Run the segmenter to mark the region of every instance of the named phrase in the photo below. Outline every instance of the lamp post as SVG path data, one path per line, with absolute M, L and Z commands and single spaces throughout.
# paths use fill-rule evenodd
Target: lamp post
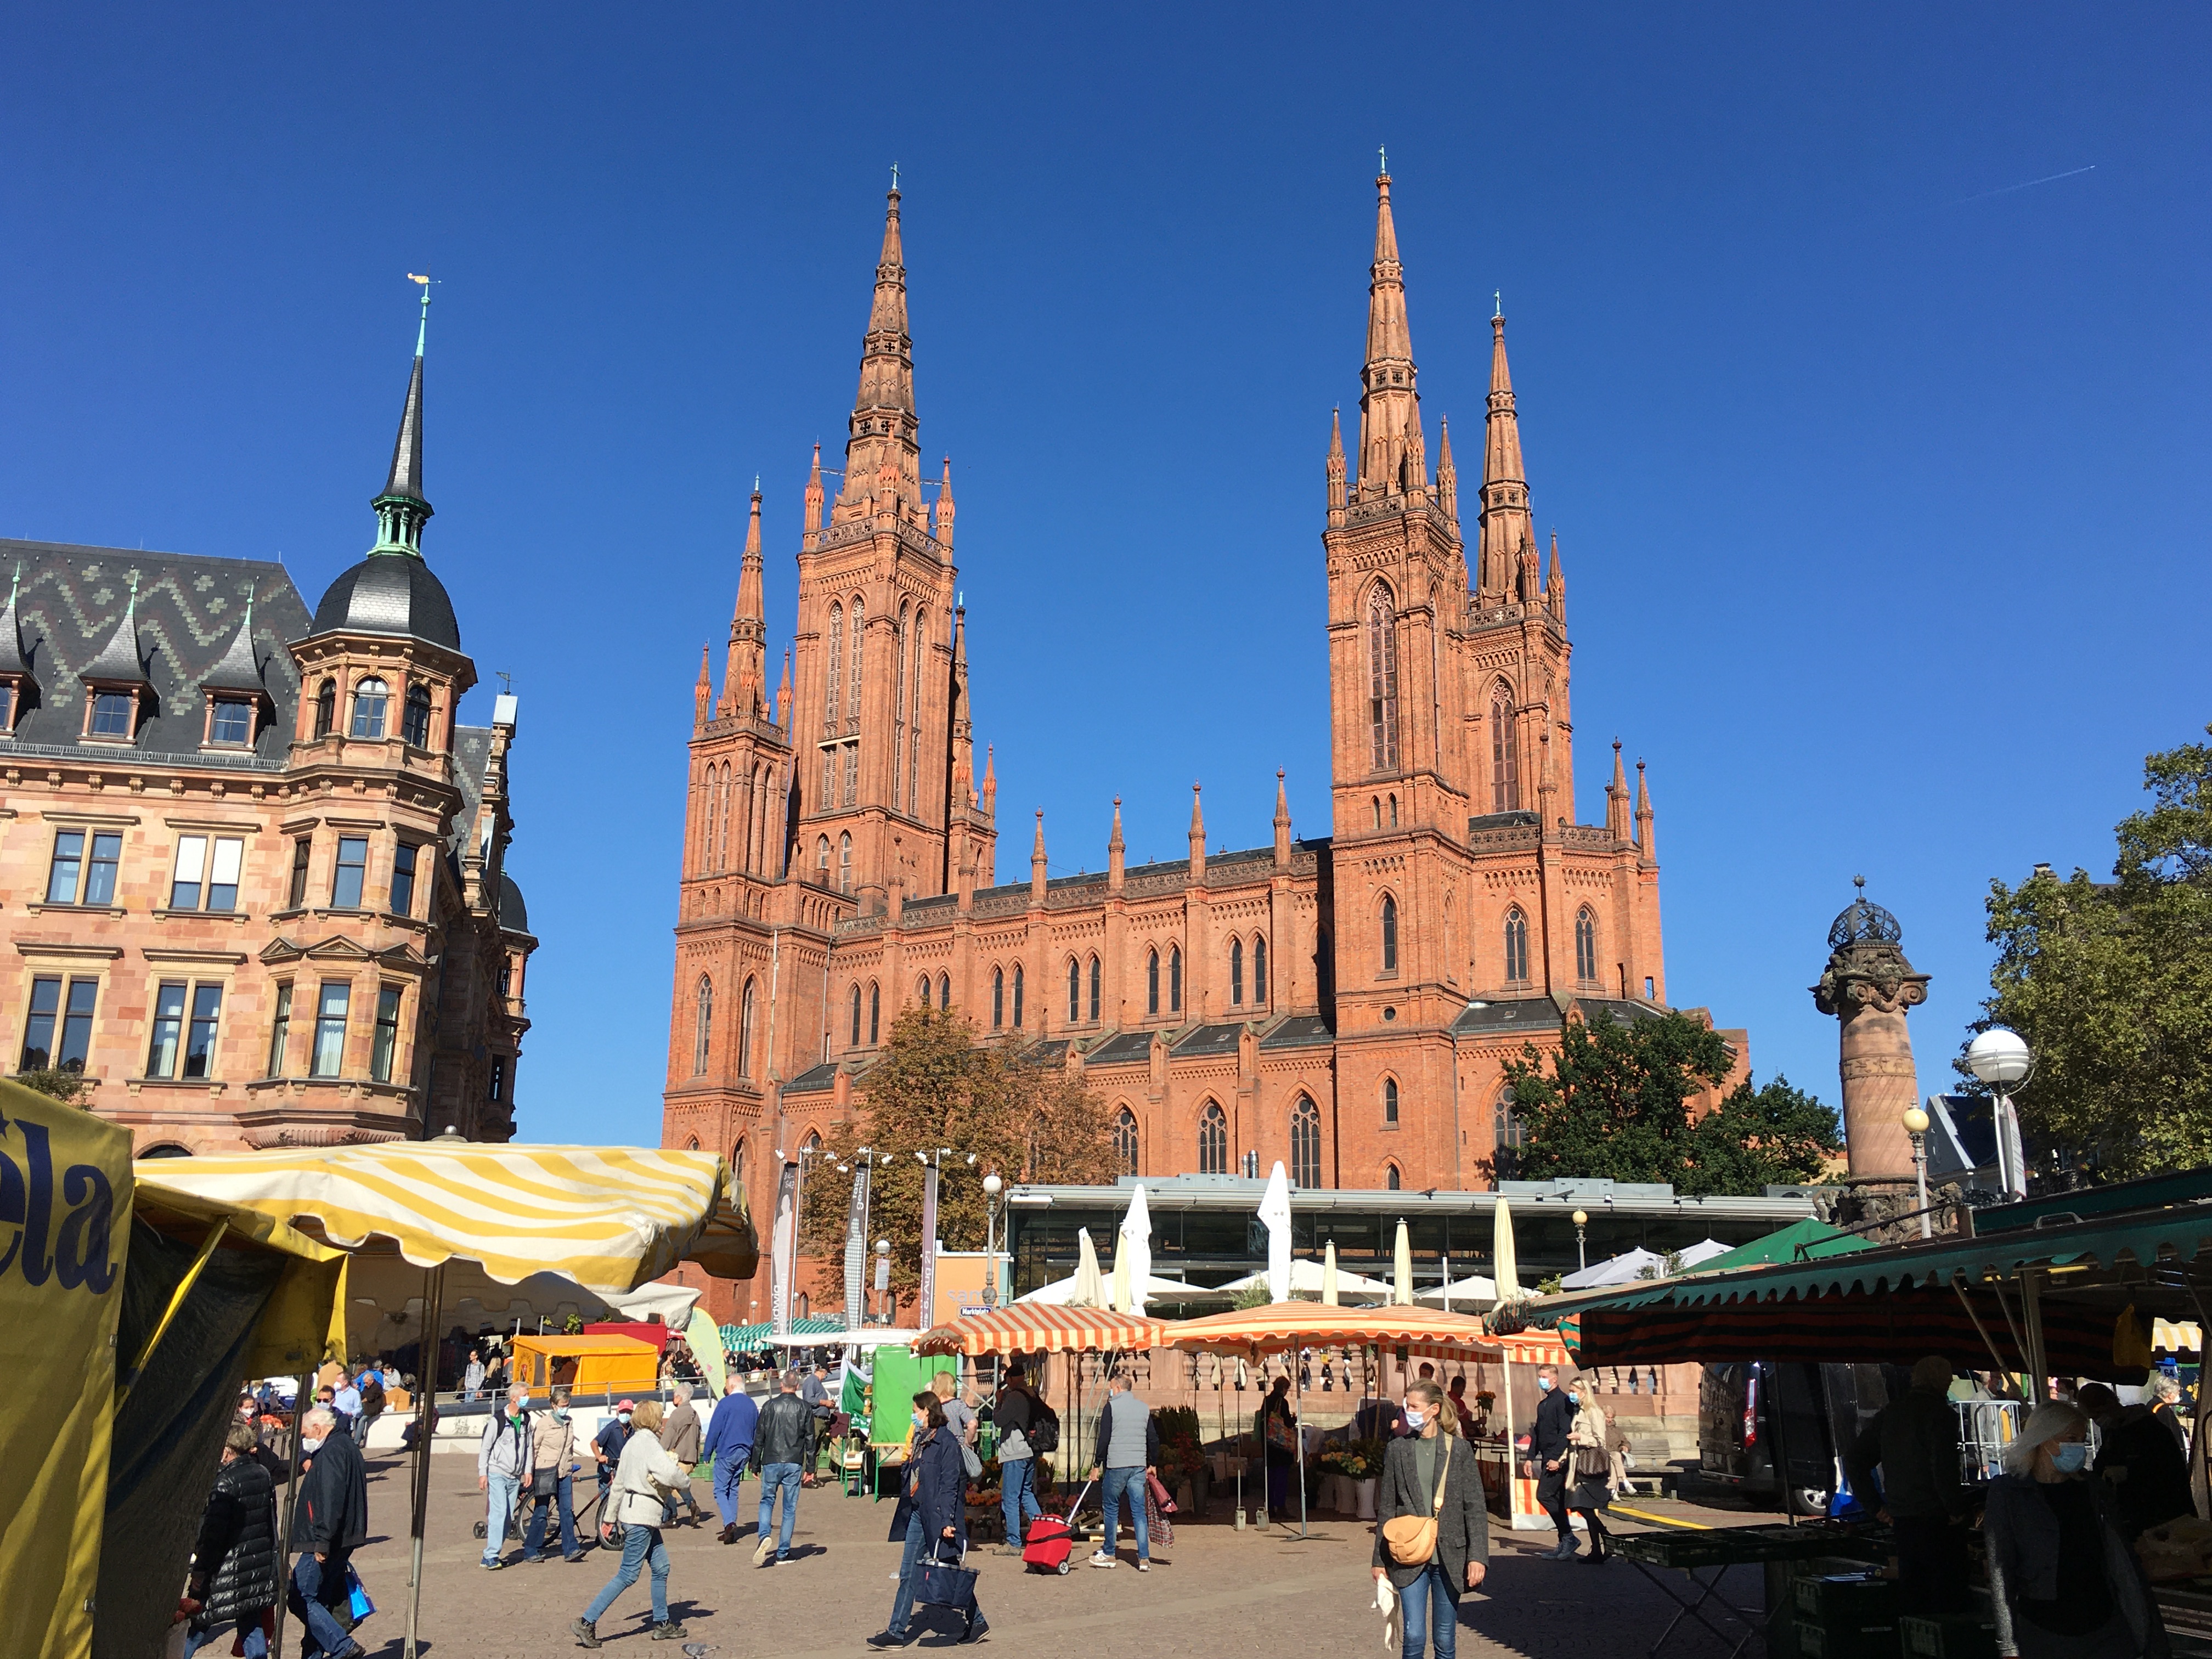
M 1913 1105 L 1902 1113 L 1903 1126 L 1911 1140 L 1921 1236 L 1924 1240 L 1932 1237 L 1932 1220 L 1929 1214 L 1927 1183 L 1927 1156 L 1925 1138 L 1930 1121 L 1927 1114 L 1920 1106 Z
M 1589 1218 L 1584 1211 L 1577 1208 L 1571 1218 L 1576 1229 L 1577 1247 L 1578 1271 L 1586 1270 L 1586 1224 Z
M 2025 1198 L 2027 1193 L 2024 1152 L 2016 1111 L 2010 1097 L 2011 1089 L 2029 1080 L 2034 1069 L 2034 1056 L 2027 1043 L 2013 1030 L 1996 1026 L 1972 1038 L 1966 1060 L 1974 1075 L 1995 1091 L 1994 1117 L 2001 1181 L 2008 1197 Z
M 890 1286 L 890 1240 L 878 1238 L 875 1245 L 875 1288 L 878 1300 L 877 1318 L 878 1322 L 887 1325 L 892 1323 L 888 1300 Z
M 996 1235 L 996 1218 L 1003 1186 L 1002 1178 L 993 1171 L 983 1176 L 981 1185 L 987 1205 L 987 1231 L 986 1279 L 983 1294 L 984 1305 L 988 1310 L 996 1307 L 998 1285 L 995 1264 Z

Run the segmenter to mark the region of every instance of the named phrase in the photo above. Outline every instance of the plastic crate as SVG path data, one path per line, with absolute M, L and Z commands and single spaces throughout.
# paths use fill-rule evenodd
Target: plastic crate
M 1905 1615 L 1898 1621 L 1903 1659 L 1996 1659 L 1997 1650 L 1995 1629 L 1981 1613 Z
M 1896 1586 L 1893 1580 L 1863 1571 L 1802 1577 L 1795 1582 L 1794 1596 L 1797 1614 L 1815 1623 L 1848 1626 L 1893 1626 L 1896 1621 Z
M 1896 1624 L 1868 1626 L 1819 1624 L 1800 1620 L 1796 1622 L 1797 1645 L 1803 1659 L 1899 1659 L 1899 1633 Z

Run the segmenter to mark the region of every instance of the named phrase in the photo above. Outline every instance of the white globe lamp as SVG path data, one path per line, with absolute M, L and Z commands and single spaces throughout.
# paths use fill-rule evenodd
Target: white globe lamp
M 1971 1041 L 1966 1055 L 1968 1067 L 1980 1081 L 2001 1091 L 2026 1079 L 2033 1070 L 2033 1056 L 2027 1042 L 2017 1033 L 2000 1026 L 1978 1034 Z

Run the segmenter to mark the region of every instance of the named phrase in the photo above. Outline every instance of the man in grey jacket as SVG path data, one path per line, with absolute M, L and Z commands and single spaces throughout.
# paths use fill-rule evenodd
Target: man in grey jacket
M 1149 1538 L 1146 1510 L 1147 1483 L 1159 1460 L 1159 1437 L 1149 1408 L 1133 1395 L 1128 1373 L 1121 1371 L 1111 1379 L 1109 1401 L 1100 1418 L 1091 1480 L 1103 1480 L 1104 1528 L 1101 1547 L 1091 1559 L 1092 1567 L 1111 1568 L 1118 1565 L 1115 1551 L 1117 1522 L 1122 1498 L 1127 1495 L 1136 1536 L 1139 1572 L 1149 1571 Z
M 532 1474 L 532 1430 L 527 1411 L 530 1397 L 526 1385 L 517 1383 L 508 1388 L 503 1405 L 495 1405 L 480 1440 L 478 1456 L 479 1489 L 487 1493 L 486 1546 L 481 1565 L 496 1571 L 504 1565 L 501 1557 L 506 1534 L 515 1516 L 520 1488 Z

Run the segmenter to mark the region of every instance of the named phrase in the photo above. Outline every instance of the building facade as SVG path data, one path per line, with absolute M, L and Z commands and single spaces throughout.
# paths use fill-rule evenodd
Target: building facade
M 1618 743 L 1601 823 L 1577 819 L 1565 590 L 1557 541 L 1539 558 L 1501 315 L 1494 318 L 1482 475 L 1465 523 L 1449 429 L 1429 459 L 1388 176 L 1379 177 L 1366 344 L 1352 447 L 1332 416 L 1321 538 L 1332 730 L 1332 821 L 1322 836 L 1296 836 L 1278 772 L 1272 846 L 1208 854 L 1200 787 L 1194 784 L 1188 858 L 1128 867 L 1115 799 L 1103 872 L 1048 879 L 1042 813 L 1032 828 L 1029 879 L 997 884 L 994 757 L 976 775 L 963 614 L 956 603 L 951 476 L 922 477 L 897 191 L 891 191 L 842 482 L 829 501 L 817 447 L 803 500 L 797 627 L 769 696 L 759 493 L 754 494 L 720 691 L 703 652 L 692 730 L 663 1140 L 721 1151 L 745 1176 L 752 1203 L 773 1210 L 775 1168 L 815 1137 L 835 1144 L 898 1009 L 927 999 L 1076 1071 L 1106 1099 L 1128 1174 L 1265 1172 L 1279 1158 L 1300 1188 L 1466 1188 L 1492 1185 L 1517 1144 L 1502 1066 L 1576 1018 L 1635 1019 L 1668 1008 L 1652 806 L 1641 762 L 1632 789 Z
M 424 1138 L 451 1127 L 472 1139 L 510 1139 L 531 936 L 520 891 L 504 870 L 513 825 L 507 783 L 517 703 L 499 696 L 490 727 L 459 725 L 459 702 L 477 678 L 445 588 L 422 557 L 423 361 L 419 337 L 373 550 L 331 583 L 311 614 L 283 566 L 269 562 L 0 539 L 0 571 L 13 571 L 0 634 L 0 897 L 9 947 L 0 957 L 0 1007 L 15 1028 L 0 1035 L 18 1069 L 82 1072 L 88 1108 L 131 1129 L 139 1156 Z

